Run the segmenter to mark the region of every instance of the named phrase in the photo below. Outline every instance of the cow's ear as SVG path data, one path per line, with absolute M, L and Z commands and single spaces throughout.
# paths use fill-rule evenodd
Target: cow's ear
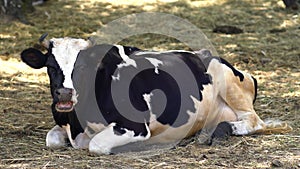
M 45 66 L 47 60 L 47 56 L 45 55 L 40 51 L 36 49 L 32 48 L 29 48 L 25 50 L 21 53 L 21 58 L 23 62 L 24 62 L 31 67 L 35 69 L 39 69 Z

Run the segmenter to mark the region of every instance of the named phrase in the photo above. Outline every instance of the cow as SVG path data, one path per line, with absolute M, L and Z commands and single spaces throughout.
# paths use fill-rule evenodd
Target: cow
M 46 67 L 50 82 L 50 89 L 53 100 L 51 107 L 54 120 L 56 124 L 46 135 L 46 147 L 57 148 L 66 146 L 68 140 L 72 147 L 82 149 L 89 149 L 90 153 L 103 154 L 111 154 L 115 148 L 127 146 L 132 143 L 161 144 L 174 142 L 194 135 L 200 131 L 208 131 L 210 143 L 216 138 L 225 138 L 232 135 L 238 136 L 259 133 L 285 132 L 291 130 L 290 126 L 283 122 L 272 121 L 264 122 L 256 113 L 253 105 L 257 95 L 257 80 L 252 76 L 235 68 L 223 58 L 213 56 L 209 50 L 189 51 L 180 50 L 168 51 L 147 51 L 134 47 L 106 44 L 95 44 L 88 40 L 65 37 L 46 40 L 47 35 L 43 35 L 40 39 L 41 44 L 46 48 L 47 54 L 35 48 L 25 49 L 21 54 L 22 61 L 34 69 Z M 89 69 L 91 62 L 85 62 L 95 56 L 101 58 L 96 68 L 94 81 L 90 82 L 95 88 L 92 92 L 82 88 L 75 88 L 79 84 L 88 82 L 90 76 L 85 69 Z M 130 82 L 129 89 L 120 90 L 114 97 L 114 86 L 123 86 L 130 76 Z M 98 105 L 98 112 L 90 111 L 88 103 L 92 104 L 93 99 Z M 185 90 L 196 86 L 196 89 L 187 94 L 180 91 L 186 84 Z M 83 101 L 88 105 L 78 113 L 76 108 Z M 135 113 L 126 107 L 128 102 L 132 107 L 142 113 Z M 189 68 L 189 75 L 183 74 L 185 68 Z M 177 84 L 177 78 L 181 79 L 183 83 Z M 124 103 L 120 108 L 115 104 Z M 98 114 L 102 118 L 96 118 Z M 148 67 L 140 70 L 143 66 Z M 131 77 L 135 71 L 135 76 Z

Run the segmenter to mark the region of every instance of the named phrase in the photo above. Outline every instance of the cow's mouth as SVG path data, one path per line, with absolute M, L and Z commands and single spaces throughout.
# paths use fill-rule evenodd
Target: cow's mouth
M 60 102 L 56 103 L 55 108 L 58 112 L 69 112 L 73 111 L 74 108 L 73 103 L 72 101 L 69 101 L 65 102 Z

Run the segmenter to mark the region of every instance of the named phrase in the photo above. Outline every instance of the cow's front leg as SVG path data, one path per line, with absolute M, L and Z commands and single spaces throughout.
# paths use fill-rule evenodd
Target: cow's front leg
M 64 128 L 61 128 L 61 127 L 57 125 L 55 126 L 47 133 L 46 140 L 46 146 L 53 148 L 59 148 L 65 146 L 66 146 L 66 139 L 68 138 L 67 133 Z
M 127 144 L 139 141 L 143 141 L 149 139 L 151 134 L 149 128 L 146 123 L 145 125 L 144 123 L 145 132 L 141 133 L 138 135 L 136 135 L 135 131 L 129 130 L 125 128 L 119 127 L 116 126 L 116 123 L 111 123 L 108 127 L 93 137 L 89 144 L 89 151 L 93 153 L 100 154 L 110 154 L 112 149 L 116 147 L 122 146 Z M 121 132 L 118 130 L 121 129 Z

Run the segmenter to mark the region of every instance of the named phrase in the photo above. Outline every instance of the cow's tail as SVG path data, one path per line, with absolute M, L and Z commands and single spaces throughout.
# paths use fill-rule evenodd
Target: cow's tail
M 266 126 L 265 127 L 264 129 L 259 131 L 259 133 L 266 134 L 282 134 L 287 133 L 292 131 L 294 129 L 289 125 L 288 124 L 288 123 L 277 120 L 265 120 L 264 122 Z

